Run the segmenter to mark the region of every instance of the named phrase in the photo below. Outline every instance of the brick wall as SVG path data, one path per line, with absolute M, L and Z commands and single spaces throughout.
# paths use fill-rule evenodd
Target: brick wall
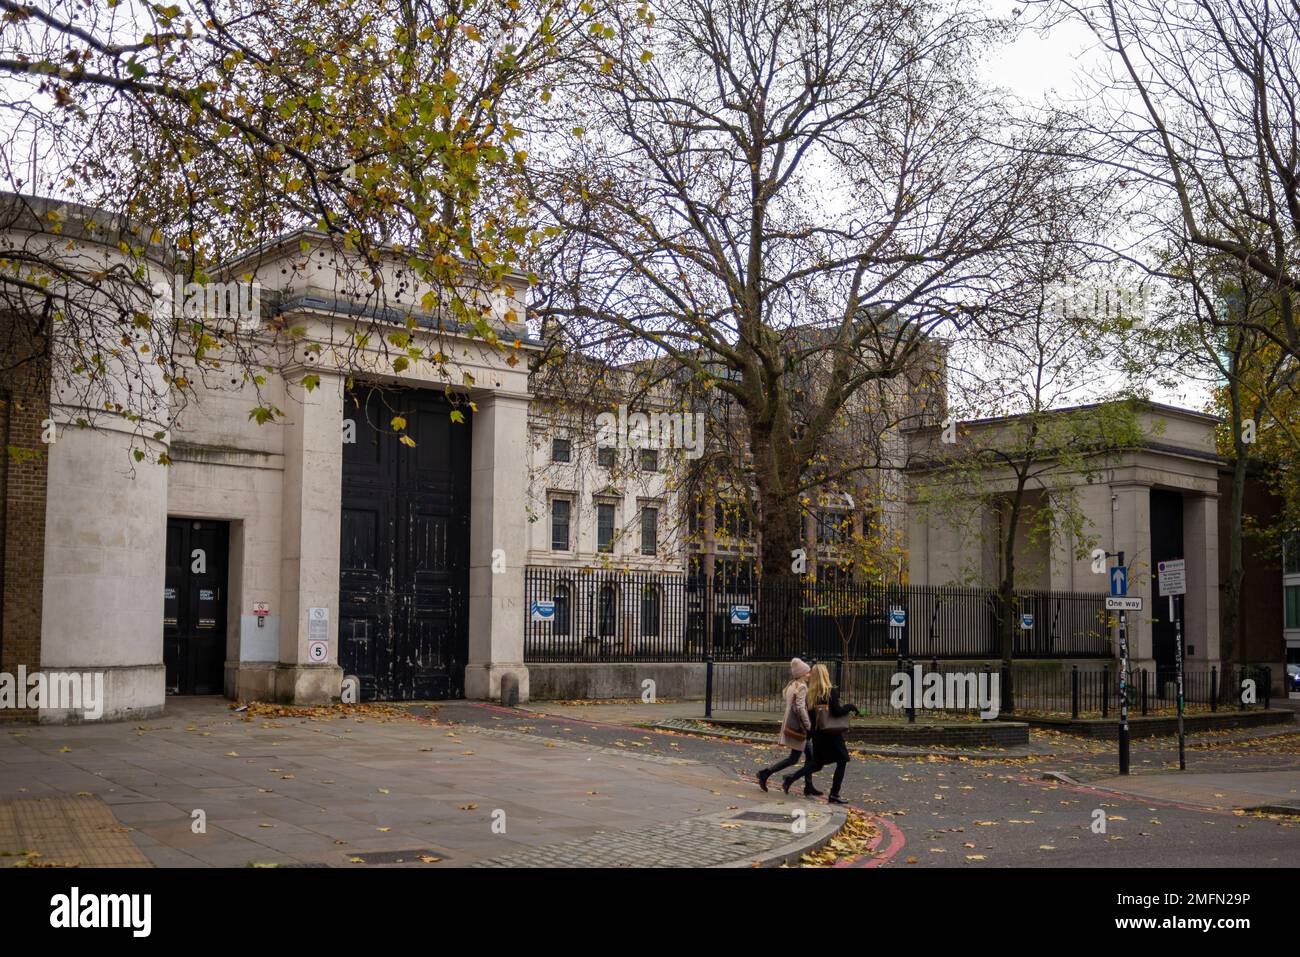
M 47 477 L 47 449 L 42 440 L 43 423 L 50 414 L 42 375 L 13 378 L 0 387 L 0 436 L 5 444 L 0 457 L 0 640 L 0 671 L 16 676 L 19 665 L 25 665 L 29 674 L 40 667 L 44 542 Z M 0 720 L 32 720 L 37 716 L 31 710 L 2 709 Z

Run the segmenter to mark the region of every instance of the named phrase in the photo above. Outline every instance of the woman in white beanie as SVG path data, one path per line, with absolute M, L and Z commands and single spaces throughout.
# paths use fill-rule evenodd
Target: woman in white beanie
M 767 791 L 767 780 L 772 774 L 797 764 L 801 756 L 805 756 L 805 766 L 811 765 L 812 757 L 808 750 L 809 735 L 812 725 L 806 706 L 807 684 L 811 667 L 798 657 L 791 659 L 790 668 L 791 679 L 783 691 L 785 705 L 781 728 L 777 740 L 779 744 L 791 749 L 788 757 L 771 767 L 760 770 L 757 776 L 761 789 Z M 805 795 L 816 796 L 821 793 L 812 786 L 810 777 L 805 776 Z

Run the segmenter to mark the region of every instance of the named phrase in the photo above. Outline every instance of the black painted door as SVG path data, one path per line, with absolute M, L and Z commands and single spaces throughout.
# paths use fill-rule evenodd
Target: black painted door
M 340 662 L 346 674 L 359 677 L 362 700 L 436 699 L 462 696 L 468 645 L 467 610 L 469 535 L 470 409 L 459 407 L 464 422 L 451 421 L 452 405 L 435 393 L 361 386 L 348 392 L 345 403 L 339 640 Z M 405 445 L 391 423 L 396 416 L 406 421 L 405 433 L 415 444 Z
M 222 693 L 227 635 L 227 561 L 229 534 L 229 523 L 176 518 L 168 518 L 164 602 L 164 658 L 167 692 L 176 694 L 217 694 Z

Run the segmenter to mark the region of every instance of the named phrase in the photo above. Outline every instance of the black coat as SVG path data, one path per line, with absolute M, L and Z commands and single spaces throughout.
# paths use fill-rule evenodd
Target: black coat
M 827 704 L 830 715 L 836 718 L 842 717 L 851 712 L 858 713 L 858 708 L 853 703 L 841 703 L 838 686 L 832 686 Z M 837 738 L 841 736 L 841 732 L 828 732 L 814 731 L 814 738 L 823 737 Z M 808 711 L 812 711 L 811 705 Z

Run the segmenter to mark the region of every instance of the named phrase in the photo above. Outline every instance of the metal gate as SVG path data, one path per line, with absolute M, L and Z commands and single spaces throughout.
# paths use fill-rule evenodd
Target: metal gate
M 438 699 L 462 696 L 468 645 L 467 610 L 469 532 L 470 410 L 463 407 L 464 422 L 451 422 L 451 405 L 437 394 L 360 385 L 345 396 L 339 629 L 340 663 L 346 674 L 358 676 L 362 700 Z M 406 420 L 404 434 L 393 427 L 394 417 Z M 401 443 L 401 434 L 409 436 L 414 446 Z

